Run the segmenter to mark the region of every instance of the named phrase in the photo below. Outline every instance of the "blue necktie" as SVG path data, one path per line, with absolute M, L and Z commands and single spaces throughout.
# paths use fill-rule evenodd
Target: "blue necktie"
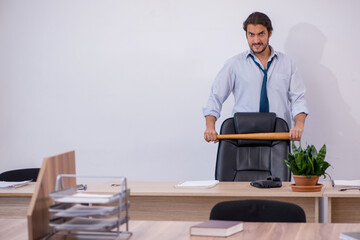
M 267 67 L 265 70 L 261 67 L 259 63 L 255 61 L 254 56 L 250 55 L 250 56 L 254 62 L 260 69 L 264 74 L 261 91 L 260 99 L 260 103 L 259 112 L 269 112 L 269 104 L 267 94 L 267 72 L 272 62 L 273 58 L 267 63 Z

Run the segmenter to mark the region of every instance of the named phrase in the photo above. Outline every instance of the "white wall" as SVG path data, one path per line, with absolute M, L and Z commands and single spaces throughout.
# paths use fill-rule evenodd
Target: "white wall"
M 205 105 L 213 79 L 228 58 L 248 48 L 241 24 L 252 11 L 264 11 L 272 19 L 274 30 L 270 43 L 277 50 L 285 52 L 292 56 L 298 64 L 308 90 L 307 100 L 311 113 L 307 120 L 303 143 L 315 144 L 319 148 L 325 142 L 328 148 L 327 160 L 335 167 L 329 171 L 336 178 L 360 178 L 357 151 L 360 130 L 359 89 L 359 50 L 360 34 L 358 30 L 360 2 L 356 0 L 341 1 L 317 0 L 287 1 L 283 0 L 267 1 L 205 0 L 197 1 L 83 0 L 79 1 L 69 0 L 0 0 L 0 172 L 9 169 L 27 167 L 40 167 L 43 158 L 71 150 L 76 150 L 77 172 L 83 175 L 125 175 L 131 180 L 172 180 L 213 179 L 217 145 L 206 143 L 203 139 L 204 123 L 201 108 Z M 217 127 L 226 118 L 231 117 L 232 99 L 228 99 Z

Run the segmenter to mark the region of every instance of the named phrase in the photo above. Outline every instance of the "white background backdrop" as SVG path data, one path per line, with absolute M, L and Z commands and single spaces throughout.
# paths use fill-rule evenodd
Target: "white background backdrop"
M 289 54 L 297 63 L 308 89 L 307 98 L 310 114 L 306 123 L 303 144 L 314 144 L 318 149 L 325 143 L 328 149 L 327 160 L 335 167 L 329 171 L 334 178 L 350 179 L 359 177 L 360 166 L 358 157 L 360 126 L 360 79 L 359 54 L 360 56 L 359 1 L 308 0 L 296 1 L 275 0 L 271 1 L 199 0 L 172 1 L 168 0 L 111 0 L 52 0 L 0 0 L 0 172 L 15 168 L 40 167 L 44 157 L 55 155 L 66 151 L 75 150 L 77 170 L 80 175 L 125 175 L 131 180 L 192 180 L 213 179 L 217 145 L 203 141 L 204 121 L 201 109 L 206 103 L 214 77 L 228 58 L 248 48 L 242 23 L 252 11 L 263 11 L 272 19 L 274 30 L 270 43 L 276 50 Z M 229 97 L 216 127 L 218 130 L 223 120 L 231 116 L 233 98 Z

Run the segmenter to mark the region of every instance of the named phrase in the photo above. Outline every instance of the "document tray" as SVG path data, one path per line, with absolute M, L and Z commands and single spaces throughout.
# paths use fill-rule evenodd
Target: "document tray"
M 53 198 L 54 201 L 65 203 L 78 203 L 99 204 L 104 204 L 111 203 L 120 199 L 121 193 L 111 194 L 93 194 L 78 192 L 76 192 L 76 190 L 72 188 L 67 188 L 69 189 L 66 189 L 50 193 L 49 195 Z
M 132 234 L 128 229 L 128 221 L 129 217 L 128 213 L 130 189 L 127 188 L 127 182 L 125 177 L 109 177 L 114 182 L 120 182 L 120 188 L 113 189 L 117 192 L 98 194 L 87 193 L 86 189 L 68 188 L 64 188 L 64 178 L 78 178 L 73 174 L 59 174 L 55 186 L 55 191 L 49 194 L 53 201 L 53 205 L 49 207 L 52 217 L 49 222 L 51 230 L 49 236 L 58 235 L 69 236 L 74 236 L 80 239 L 109 239 L 128 239 Z M 121 224 L 125 224 L 125 230 L 120 230 Z M 105 177 L 97 177 L 102 179 Z
M 78 218 L 74 218 L 69 221 L 62 223 L 50 223 L 49 226 L 53 227 L 58 231 L 109 231 L 113 229 L 118 226 L 118 218 L 104 219 L 98 219 L 88 218 L 76 217 Z M 125 221 L 125 217 L 122 217 L 119 224 L 123 224 Z
M 87 217 L 91 216 L 96 217 L 104 217 L 113 215 L 117 213 L 118 209 L 118 207 L 112 206 L 114 207 L 108 206 L 90 206 L 76 205 L 63 211 L 59 212 L 54 215 L 56 217 L 63 217 L 67 218 L 74 217 Z

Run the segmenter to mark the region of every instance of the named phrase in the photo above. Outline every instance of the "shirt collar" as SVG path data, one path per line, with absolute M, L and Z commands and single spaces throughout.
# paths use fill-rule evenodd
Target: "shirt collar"
M 273 58 L 273 57 L 277 57 L 277 52 L 269 45 L 271 52 L 271 56 L 270 54 L 269 60 Z M 254 57 L 256 57 L 252 50 L 250 49 L 248 50 L 247 51 L 246 58 L 247 58 L 251 55 Z

